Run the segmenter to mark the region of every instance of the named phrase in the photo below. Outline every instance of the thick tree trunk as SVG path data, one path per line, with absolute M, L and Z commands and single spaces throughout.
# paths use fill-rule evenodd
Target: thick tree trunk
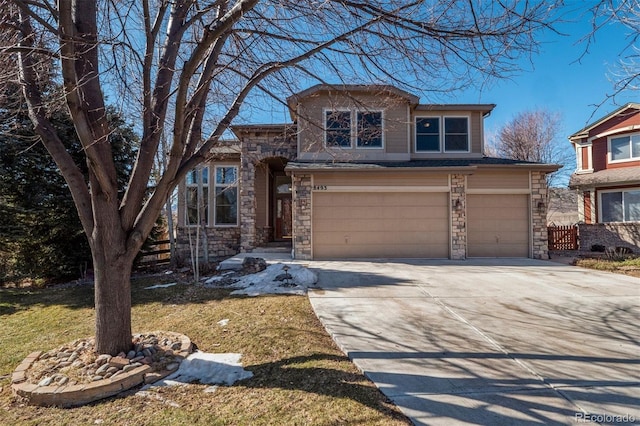
M 130 350 L 132 342 L 131 337 L 131 292 L 130 277 L 134 257 L 125 255 L 123 249 L 117 245 L 110 245 L 109 241 L 105 238 L 104 243 L 92 249 L 95 278 L 95 304 L 96 316 L 95 331 L 96 351 L 101 354 L 107 354 L 116 355 L 120 352 L 126 352 Z

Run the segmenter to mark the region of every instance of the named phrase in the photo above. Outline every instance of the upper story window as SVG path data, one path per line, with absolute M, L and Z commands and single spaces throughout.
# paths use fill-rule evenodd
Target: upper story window
M 357 125 L 357 147 L 368 148 L 382 148 L 382 134 L 383 136 L 382 127 L 382 112 L 378 111 L 358 111 L 356 115 L 357 117 L 356 121 Z
M 469 152 L 470 148 L 469 125 L 469 117 L 446 117 L 430 116 L 428 117 L 416 117 L 415 126 L 415 134 L 416 140 L 415 151 L 419 153 L 422 152 L 442 152 L 446 153 L 457 152 Z M 443 127 L 440 123 L 444 123 Z
M 444 142 L 445 152 L 469 152 L 469 146 L 468 117 L 444 117 Z
M 609 139 L 610 155 L 610 161 L 625 161 L 637 159 L 640 160 L 640 134 L 635 134 L 633 135 L 629 135 L 618 137 L 613 137 Z
M 351 112 L 342 110 L 343 111 L 325 111 L 325 122 L 326 130 L 325 134 L 326 140 L 326 146 L 331 147 L 342 147 L 351 148 Z
M 208 225 L 209 185 L 209 167 L 201 167 L 190 171 L 187 175 L 185 183 L 186 189 L 185 200 L 186 198 L 186 225 Z
M 215 166 L 215 217 L 214 222 L 216 226 L 234 226 L 238 224 L 238 166 Z
M 416 152 L 440 152 L 440 117 L 416 117 Z
M 353 147 L 354 141 L 357 148 L 383 148 L 383 120 L 381 111 L 363 111 L 337 110 L 325 110 L 325 143 L 327 147 L 334 147 L 349 148 Z

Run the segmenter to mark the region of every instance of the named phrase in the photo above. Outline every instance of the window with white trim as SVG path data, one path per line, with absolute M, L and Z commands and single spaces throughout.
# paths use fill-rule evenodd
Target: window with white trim
M 416 152 L 440 152 L 440 117 L 416 117 Z
M 334 147 L 351 148 L 351 111 L 345 110 L 337 110 L 335 111 L 325 111 L 325 142 L 327 147 Z
M 186 215 L 185 219 L 186 225 L 209 225 L 208 217 L 209 193 L 209 167 L 199 167 L 189 172 L 186 177 L 185 182 L 186 191 L 185 195 L 186 205 Z
M 214 222 L 215 226 L 236 226 L 238 223 L 238 166 L 218 165 L 215 168 L 215 199 Z
M 383 127 L 382 112 L 378 111 L 357 111 L 356 116 L 357 130 L 356 141 L 356 146 L 360 148 L 382 148 L 383 144 Z
M 640 134 L 635 134 L 631 135 L 627 135 L 619 137 L 612 137 L 609 139 L 610 161 L 640 160 Z
M 424 116 L 415 118 L 415 152 L 419 153 L 424 152 L 470 152 L 469 122 L 469 117 L 437 116 Z
M 325 110 L 325 145 L 328 147 L 352 148 L 355 142 L 356 148 L 383 148 L 383 111 L 359 110 L 355 111 L 347 110 Z
M 640 188 L 625 190 L 600 192 L 600 222 L 623 222 L 640 221 Z

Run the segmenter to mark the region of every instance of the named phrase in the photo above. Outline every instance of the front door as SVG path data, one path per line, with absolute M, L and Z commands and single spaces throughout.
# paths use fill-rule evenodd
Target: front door
M 276 240 L 287 240 L 292 238 L 292 203 L 291 180 L 290 176 L 275 176 L 275 234 L 274 236 Z

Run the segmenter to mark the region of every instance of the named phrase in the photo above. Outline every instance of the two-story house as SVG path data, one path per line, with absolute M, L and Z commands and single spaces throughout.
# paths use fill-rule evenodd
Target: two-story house
M 583 249 L 589 249 L 590 243 L 607 246 L 626 246 L 637 249 L 640 244 L 640 234 L 638 224 L 640 220 L 640 104 L 629 103 L 616 110 L 573 134 L 569 138 L 575 149 L 578 169 L 571 176 L 569 186 L 578 191 L 578 203 L 579 219 L 583 224 L 601 226 L 581 227 L 580 231 Z
M 181 186 L 179 203 L 180 241 L 184 250 L 190 236 L 195 236 L 194 224 L 204 224 L 207 256 L 229 256 L 241 251 L 250 251 L 270 241 L 291 241 L 294 257 L 299 259 L 392 258 L 547 257 L 546 208 L 546 174 L 556 170 L 559 166 L 484 157 L 484 119 L 496 106 L 491 104 L 421 104 L 416 96 L 391 86 L 334 85 L 316 85 L 289 98 L 287 102 L 293 122 L 285 124 L 236 125 L 231 128 L 238 140 L 222 152 L 215 152 L 213 160 L 193 171 Z

